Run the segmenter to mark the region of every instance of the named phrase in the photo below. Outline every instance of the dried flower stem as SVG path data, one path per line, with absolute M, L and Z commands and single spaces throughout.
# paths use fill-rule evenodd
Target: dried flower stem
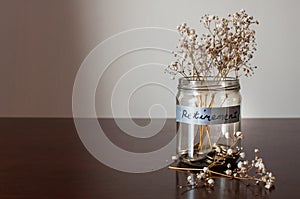
M 221 145 L 216 145 L 213 149 L 214 155 L 210 158 L 212 159 L 212 163 L 206 167 L 200 168 L 186 168 L 170 166 L 169 169 L 173 170 L 182 171 L 197 171 L 192 175 L 197 175 L 194 182 L 192 177 L 188 177 L 188 183 L 192 185 L 197 185 L 202 182 L 210 187 L 213 186 L 213 181 L 211 180 L 214 176 L 215 175 L 233 179 L 244 180 L 251 180 L 256 181 L 256 185 L 260 182 L 264 183 L 266 189 L 270 189 L 273 185 L 276 179 L 271 172 L 267 171 L 263 162 L 263 159 L 258 155 L 259 151 L 258 149 L 254 149 L 255 157 L 251 162 L 244 159 L 246 157 L 246 153 L 242 151 L 244 149 L 241 147 L 234 147 L 236 143 L 244 138 L 243 133 L 238 131 L 233 134 L 234 138 L 234 144 L 229 147 L 225 147 Z M 223 172 L 214 171 L 215 168 L 219 170 L 219 166 L 227 167 L 227 171 L 222 169 Z M 231 165 L 231 161 L 226 160 L 235 160 L 239 159 L 235 166 Z M 226 135 L 226 139 L 230 139 L 230 137 Z M 208 183 L 209 180 L 212 183 Z
M 199 150 L 201 151 L 203 147 L 203 143 L 204 129 L 207 135 L 207 139 L 209 143 L 210 149 L 212 149 L 212 145 L 210 135 L 210 130 L 209 125 L 200 125 L 200 129 L 199 133 L 200 137 L 198 149 Z M 211 108 L 213 107 L 214 100 L 215 96 L 215 94 L 212 94 L 212 96 L 208 107 Z M 198 97 L 199 101 L 198 106 L 201 107 L 202 107 L 202 97 L 201 95 Z M 207 103 L 206 103 L 208 95 L 206 94 L 205 93 L 204 106 L 205 108 L 207 105 Z
M 221 176 L 226 177 L 231 179 L 246 180 L 251 180 L 258 181 L 262 182 L 262 180 L 254 177 L 241 177 L 233 176 L 217 172 L 213 171 L 208 169 L 207 172 L 210 173 Z M 171 170 L 182 171 L 203 171 L 203 169 L 193 168 L 184 168 L 178 167 L 170 166 L 167 168 Z
M 210 128 L 207 124 L 206 126 L 206 131 L 207 135 L 210 148 L 211 151 L 212 149 L 212 145 L 210 135 Z

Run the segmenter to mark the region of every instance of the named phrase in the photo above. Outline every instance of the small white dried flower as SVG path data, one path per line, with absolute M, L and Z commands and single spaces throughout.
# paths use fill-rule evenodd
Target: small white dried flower
M 261 170 L 265 169 L 265 167 L 264 163 L 260 162 L 262 163 L 259 163 L 258 168 Z M 265 172 L 264 171 L 264 173 L 265 173 Z
M 268 179 L 265 183 L 265 187 L 266 189 L 270 189 L 273 185 L 273 182 L 269 180 Z
M 192 185 L 193 183 L 194 185 L 194 181 L 192 176 L 190 174 L 187 178 L 188 183 Z
M 248 170 L 247 171 L 246 167 L 242 167 L 241 169 L 241 173 L 246 174 Z
M 212 186 L 213 184 L 214 186 L 214 180 L 210 178 L 207 180 L 207 183 Z
M 255 154 L 256 153 L 259 153 L 259 149 L 254 149 Z
M 229 169 L 224 172 L 228 175 L 232 175 L 232 170 Z
M 232 155 L 233 154 L 233 150 L 229 148 L 227 151 L 227 153 L 228 155 Z
M 241 162 L 238 162 L 237 167 L 241 169 L 243 166 L 243 162 L 239 161 Z
M 235 136 L 238 137 L 242 136 L 242 132 L 239 131 L 235 133 Z
M 196 179 L 205 179 L 206 176 L 205 173 L 201 172 L 199 173 L 198 173 L 196 177 L 198 178 Z
M 261 163 L 262 163 L 262 159 L 261 158 L 257 158 L 255 164 L 253 165 L 257 168 L 259 168 Z
M 245 158 L 246 154 L 245 152 L 241 152 L 240 155 L 241 158 Z
M 215 149 L 216 152 L 219 153 L 221 152 L 221 148 L 217 146 Z
M 207 173 L 208 172 L 208 168 L 206 167 L 204 167 L 203 170 L 204 173 Z
M 272 185 L 269 183 L 268 182 L 265 186 L 266 189 L 270 189 Z

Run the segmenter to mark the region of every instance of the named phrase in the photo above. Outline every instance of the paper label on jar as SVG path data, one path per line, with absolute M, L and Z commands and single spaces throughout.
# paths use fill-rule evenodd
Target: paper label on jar
M 239 122 L 240 120 L 240 106 L 221 107 L 207 108 L 196 107 L 192 107 L 177 105 L 176 108 L 176 121 L 190 124 L 203 125 L 223 124 Z

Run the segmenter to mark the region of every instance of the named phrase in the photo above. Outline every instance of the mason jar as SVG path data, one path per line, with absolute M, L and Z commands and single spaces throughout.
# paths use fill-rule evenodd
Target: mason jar
M 220 147 L 225 150 L 232 148 L 233 151 L 241 146 L 240 140 L 235 139 L 235 134 L 241 130 L 241 100 L 239 80 L 232 78 L 227 78 L 220 80 L 209 78 L 204 81 L 184 77 L 179 79 L 176 107 L 177 137 L 177 155 L 180 162 L 192 166 L 202 167 L 207 166 L 212 162 L 214 153 L 216 147 Z

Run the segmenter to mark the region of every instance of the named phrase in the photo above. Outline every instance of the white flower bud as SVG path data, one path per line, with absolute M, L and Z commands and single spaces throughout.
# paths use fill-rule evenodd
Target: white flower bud
M 194 185 L 194 181 L 192 176 L 188 176 L 187 179 L 188 183 L 192 185 L 193 183 Z
M 238 137 L 242 135 L 242 132 L 238 131 L 237 131 L 235 135 Z
M 229 169 L 224 172 L 228 175 L 232 175 L 232 170 L 229 170 Z
M 210 178 L 210 180 L 209 178 L 207 182 L 209 185 L 213 185 L 214 184 L 214 180 Z
M 243 166 L 243 162 L 239 161 L 241 162 L 238 162 L 237 167 L 241 169 Z
M 271 184 L 266 184 L 265 187 L 266 189 L 270 189 L 271 188 Z
M 218 154 L 219 153 L 221 152 L 221 148 L 217 146 L 215 150 Z
M 245 158 L 246 155 L 245 152 L 241 152 L 240 155 L 241 158 Z
M 198 174 L 197 173 L 197 178 L 200 179 L 204 179 L 205 178 L 205 174 L 202 172 Z
M 260 162 L 262 163 L 259 163 L 258 167 L 260 168 L 258 169 L 264 169 L 265 167 L 264 163 Z
M 242 173 L 245 174 L 247 173 L 247 169 L 244 167 L 242 167 L 241 170 Z

